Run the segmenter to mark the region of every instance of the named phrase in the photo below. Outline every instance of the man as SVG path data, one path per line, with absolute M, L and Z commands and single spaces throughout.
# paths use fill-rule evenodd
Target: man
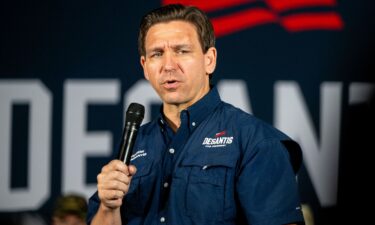
M 67 195 L 61 196 L 56 200 L 55 204 L 52 217 L 52 225 L 84 225 L 86 224 L 85 220 L 87 212 L 87 204 L 86 199 L 82 196 L 75 194 L 71 194 Z
M 114 160 L 104 166 L 98 177 L 98 193 L 90 199 L 88 222 L 92 224 L 202 224 L 287 224 L 303 222 L 295 175 L 301 161 L 299 146 L 278 130 L 229 104 L 222 102 L 215 87 L 210 87 L 210 76 L 215 70 L 217 54 L 212 24 L 204 13 L 195 7 L 187 7 L 180 5 L 168 5 L 151 12 L 144 17 L 141 23 L 138 44 L 145 78 L 149 81 L 162 100 L 163 104 L 159 118 L 141 127 L 133 151 L 133 156 L 129 167 L 119 160 Z

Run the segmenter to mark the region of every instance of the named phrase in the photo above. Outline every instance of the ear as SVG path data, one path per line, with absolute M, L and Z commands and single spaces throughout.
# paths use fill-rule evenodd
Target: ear
M 217 51 L 215 47 L 210 47 L 205 54 L 205 65 L 206 73 L 208 74 L 212 74 L 214 71 L 216 67 L 217 53 Z
M 140 63 L 143 69 L 145 79 L 148 80 L 149 80 L 149 76 L 148 75 L 146 65 L 145 67 L 146 60 L 145 56 L 141 56 L 140 59 Z

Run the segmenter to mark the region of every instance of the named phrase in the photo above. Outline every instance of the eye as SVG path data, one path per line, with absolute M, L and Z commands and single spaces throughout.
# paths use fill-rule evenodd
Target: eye
M 188 50 L 180 49 L 178 51 L 177 49 L 177 54 L 186 54 L 190 52 Z
M 176 51 L 176 54 L 179 55 L 185 55 L 189 53 L 189 51 L 184 49 L 180 49 Z
M 162 52 L 158 52 L 160 51 L 156 52 L 153 52 L 150 56 L 151 58 L 155 58 L 160 57 L 162 56 Z

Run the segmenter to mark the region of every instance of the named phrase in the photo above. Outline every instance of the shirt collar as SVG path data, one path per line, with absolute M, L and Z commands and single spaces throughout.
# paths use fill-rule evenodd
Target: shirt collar
M 189 126 L 194 128 L 196 127 L 206 119 L 215 109 L 221 102 L 221 100 L 218 91 L 216 87 L 213 87 L 206 95 L 187 109 L 187 110 L 189 114 L 189 122 L 190 122 Z

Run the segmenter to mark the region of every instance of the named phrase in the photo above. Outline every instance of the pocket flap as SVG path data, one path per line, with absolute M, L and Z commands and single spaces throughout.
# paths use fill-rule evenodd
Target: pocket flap
M 134 164 L 135 167 L 136 165 L 137 170 L 132 179 L 141 177 L 146 176 L 150 174 L 153 163 L 151 162 L 147 162 L 147 165 L 146 163 L 142 164 Z
M 199 166 L 203 168 L 201 169 L 205 169 L 211 167 L 218 166 L 231 167 L 229 168 L 235 167 L 235 166 L 237 162 L 237 154 L 233 153 L 232 151 L 228 151 L 228 149 L 223 150 L 219 149 L 221 150 L 209 150 L 205 151 L 205 150 L 202 151 L 197 154 L 189 154 L 189 152 L 183 157 L 185 157 L 181 162 L 180 166 Z

